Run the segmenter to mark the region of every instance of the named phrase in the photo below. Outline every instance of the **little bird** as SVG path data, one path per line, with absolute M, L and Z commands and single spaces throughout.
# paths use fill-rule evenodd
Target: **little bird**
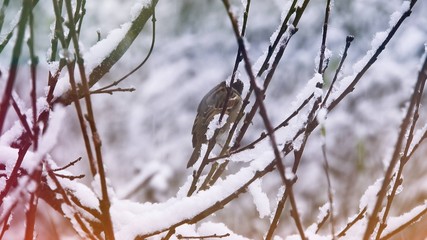
M 243 83 L 238 79 L 229 87 L 224 80 L 205 95 L 199 104 L 193 126 L 192 131 L 192 142 L 194 150 L 187 164 L 187 168 L 193 166 L 200 156 L 202 145 L 208 142 L 206 135 L 207 130 L 210 123 L 213 119 L 215 115 L 221 114 L 226 103 L 224 117 L 227 116 L 226 123 L 221 126 L 218 134 L 215 140 L 216 141 L 228 133 L 230 126 L 236 119 L 242 103 L 242 99 L 241 96 L 243 88 Z M 227 98 L 227 93 L 229 97 Z

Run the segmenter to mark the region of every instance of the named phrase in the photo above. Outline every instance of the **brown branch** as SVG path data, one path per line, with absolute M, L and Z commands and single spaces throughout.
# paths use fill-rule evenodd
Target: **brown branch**
M 414 136 L 415 126 L 417 121 L 419 117 L 419 109 L 426 79 L 427 79 L 427 53 L 426 51 L 424 62 L 419 72 L 418 79 L 421 83 L 418 89 L 415 89 L 414 94 L 415 101 L 414 106 L 414 110 L 412 116 L 411 126 L 408 133 L 404 133 L 407 135 L 406 140 L 406 145 L 402 155 L 400 156 L 399 160 L 400 164 L 394 181 L 391 193 L 387 197 L 387 201 L 383 216 L 382 217 L 380 226 L 377 232 L 376 239 L 379 239 L 383 231 L 386 227 L 386 223 L 389 212 L 398 188 L 402 185 L 403 178 L 402 177 L 403 169 L 405 165 L 409 160 L 408 155 L 409 149 L 412 143 Z
M 26 211 L 25 238 L 26 239 L 33 239 L 34 237 L 34 229 L 36 222 L 36 213 L 38 204 L 39 194 L 40 181 L 42 172 L 41 170 L 42 168 L 42 164 L 40 161 L 37 168 L 34 172 L 30 177 L 35 183 L 36 185 L 34 192 L 30 192 L 30 198 L 28 202 L 28 207 Z
M 411 0 L 411 2 L 409 10 L 402 14 L 402 15 L 397 22 L 390 30 L 390 31 L 387 36 L 381 44 L 375 51 L 375 52 L 368 61 L 362 69 L 355 77 L 353 81 L 347 87 L 342 94 L 341 94 L 335 99 L 332 102 L 328 107 L 328 111 L 329 111 L 335 107 L 340 102 L 341 102 L 344 97 L 353 91 L 356 85 L 367 71 L 376 61 L 378 57 L 383 51 L 391 39 L 399 28 L 403 22 L 411 13 L 413 5 L 415 4 L 417 0 Z
M 22 11 L 20 17 L 18 28 L 17 36 L 15 42 L 12 53 L 11 60 L 9 67 L 9 71 L 8 78 L 3 94 L 0 104 L 0 134 L 2 133 L 3 127 L 8 109 L 10 104 L 9 103 L 10 99 L 12 95 L 13 85 L 14 85 L 17 74 L 19 59 L 20 59 L 22 47 L 24 39 L 25 31 L 29 14 L 32 6 L 31 0 L 25 0 L 22 5 L 23 5 Z
M 199 239 L 222 238 L 229 237 L 230 235 L 230 233 L 225 233 L 227 234 L 216 234 L 201 236 L 184 236 L 180 234 L 176 235 L 177 239 Z
M 427 206 L 425 209 L 415 216 L 397 228 L 386 235 L 380 238 L 380 240 L 386 240 L 391 238 L 395 235 L 408 227 L 413 224 L 417 222 L 423 217 L 427 214 Z
M 6 182 L 6 186 L 4 188 L 0 193 L 0 207 L 3 203 L 4 199 L 8 194 L 12 187 L 16 185 L 18 181 L 19 173 L 22 163 L 27 152 L 31 144 L 27 142 L 19 149 L 18 156 L 13 169 Z
M 100 181 L 102 197 L 100 200 L 100 207 L 102 214 L 103 229 L 105 236 L 106 240 L 115 240 L 114 231 L 110 213 L 110 202 L 107 187 L 107 183 L 101 149 L 101 141 L 96 127 L 91 98 L 89 91 L 89 82 L 86 77 L 85 69 L 84 65 L 84 61 L 81 57 L 80 53 L 78 37 L 75 28 L 71 27 L 69 33 L 71 36 L 77 59 L 77 63 L 82 83 L 85 102 L 86 103 L 87 115 L 89 119 L 89 124 L 92 135 L 92 140 L 95 151 L 99 177 Z M 74 16 L 72 11 L 73 7 L 72 8 L 71 0 L 66 0 L 65 3 L 68 16 L 68 20 L 71 26 L 76 26 L 75 25 Z
M 83 158 L 80 157 L 75 160 L 67 164 L 63 167 L 54 169 L 51 171 L 55 171 L 53 172 L 64 170 L 72 166 L 73 166 Z
M 113 90 L 116 91 L 127 91 L 131 92 L 135 90 L 134 88 L 130 88 L 122 89 L 120 88 L 109 90 L 108 89 L 114 86 L 116 86 L 123 81 L 128 77 L 134 73 L 144 65 L 147 61 L 151 55 L 152 52 L 154 48 L 155 42 L 156 22 L 155 11 L 155 7 L 153 7 L 152 10 L 152 38 L 150 48 L 146 56 L 139 65 L 118 80 L 117 80 L 110 84 L 97 90 L 91 92 L 92 94 L 95 93 L 108 93 L 112 94 Z
M 72 208 L 73 208 L 73 206 L 65 190 L 62 186 L 55 174 L 52 170 L 48 162 L 45 164 L 47 172 L 49 176 L 53 181 L 57 188 L 57 190 L 62 197 L 62 201 L 63 200 L 61 204 L 64 204 Z M 88 238 L 91 239 L 95 239 L 93 240 L 99 239 L 91 232 L 91 228 L 87 226 L 84 220 L 84 217 L 77 211 L 75 211 L 72 216 L 77 223 L 81 228 L 84 233 L 86 233 Z M 64 216 L 66 216 L 64 212 Z M 46 202 L 50 203 L 49 201 Z
M 83 174 L 74 176 L 72 175 L 65 175 L 57 173 L 55 173 L 56 176 L 62 178 L 68 179 L 70 180 L 81 179 L 85 177 L 85 175 Z
M 347 224 L 345 228 L 338 233 L 337 237 L 344 237 L 349 229 L 353 226 L 359 221 L 363 218 L 367 210 L 367 207 L 364 207 L 354 219 L 348 223 Z
M 90 169 L 93 176 L 96 176 L 97 171 L 90 142 L 89 137 L 87 133 L 87 128 L 84 119 L 83 115 L 83 111 L 79 99 L 73 99 L 79 122 L 80 128 L 81 133 L 82 133 L 88 158 Z M 68 68 L 69 79 L 71 87 L 71 91 L 77 96 L 77 86 L 74 75 L 74 71 L 75 67 L 73 62 L 68 61 L 68 59 L 63 59 L 68 62 L 66 62 L 67 70 Z M 57 33 L 58 40 L 59 40 L 63 48 L 67 48 L 67 44 L 65 40 L 64 31 L 62 24 L 57 25 L 59 30 Z M 59 5 L 56 0 L 52 0 L 56 18 L 62 19 L 60 12 Z
M 324 58 L 325 58 L 326 42 L 328 26 L 330 11 L 330 0 L 327 0 L 325 12 L 324 22 L 323 24 L 322 39 L 321 43 L 319 61 L 318 72 L 319 74 L 323 74 L 327 66 L 323 66 Z
M 230 20 L 240 49 L 241 49 L 243 58 L 245 63 L 245 68 L 250 80 L 251 86 L 255 93 L 256 101 L 259 105 L 260 113 L 266 129 L 269 136 L 275 157 L 275 163 L 280 174 L 283 184 L 289 192 L 289 196 L 292 208 L 292 215 L 294 219 L 300 235 L 302 239 L 305 239 L 305 236 L 300 219 L 292 187 L 293 187 L 293 182 L 286 178 L 285 169 L 282 161 L 282 157 L 280 152 L 277 146 L 277 143 L 274 135 L 274 131 L 269 118 L 263 101 L 264 99 L 264 93 L 265 89 L 261 90 L 257 85 L 254 74 L 252 70 L 252 65 L 250 62 L 243 39 L 239 34 L 237 22 L 232 14 L 230 10 L 230 5 L 228 0 L 222 0 L 225 6 Z
M 369 218 L 368 222 L 364 236 L 364 240 L 368 240 L 373 232 L 377 223 L 380 210 L 382 203 L 387 191 L 387 188 L 390 183 L 391 176 L 397 163 L 400 158 L 401 147 L 405 138 L 406 133 L 410 122 L 411 114 L 413 110 L 416 105 L 418 94 L 422 93 L 427 76 L 423 72 L 427 67 L 427 58 L 426 58 L 422 67 L 415 86 L 407 112 L 405 117 L 402 121 L 400 128 L 400 132 L 395 145 L 393 154 L 388 167 L 384 175 L 383 183 L 380 190 L 373 210 Z M 402 21 L 409 15 L 414 4 L 417 0 L 412 0 L 410 9 L 404 13 L 395 26 L 399 26 Z M 388 42 L 387 38 L 384 42 Z
M 346 59 L 348 50 L 350 46 L 352 41 L 354 40 L 354 36 L 350 36 L 352 35 L 346 37 L 346 44 L 344 48 L 344 51 L 339 64 L 335 72 L 335 74 L 326 94 L 323 100 L 322 104 L 322 108 L 324 107 L 330 95 L 335 83 L 342 68 L 343 64 Z
M 281 28 L 278 33 L 273 45 L 269 45 L 268 52 L 264 61 L 262 65 L 257 74 L 257 77 L 261 77 L 263 73 L 267 70 L 269 66 L 269 62 L 275 51 L 283 35 L 288 29 L 288 22 L 292 14 L 296 12 L 295 17 L 293 23 L 294 31 L 296 31 L 299 20 L 301 18 L 304 11 L 309 1 L 309 0 L 304 1 L 301 7 L 295 7 L 297 1 L 294 0 L 287 14 L 282 23 Z M 246 116 L 243 122 L 243 126 L 240 129 L 235 141 L 235 143 L 232 149 L 236 149 L 239 145 L 245 134 L 255 115 L 256 109 L 252 108 L 250 113 L 246 114 Z M 246 107 L 249 103 L 249 99 L 252 94 L 253 90 L 251 87 L 248 92 L 243 101 L 242 107 L 239 116 L 243 117 L 243 113 Z M 239 122 L 241 118 L 238 118 L 238 121 L 236 121 L 235 126 Z M 268 89 L 264 86 L 264 92 Z M 277 61 L 281 59 L 276 57 Z M 287 48 L 285 46 L 281 48 Z
M 93 70 L 89 75 L 88 84 L 89 88 L 99 81 L 117 62 L 127 51 L 136 38 L 142 30 L 150 17 L 152 17 L 153 11 L 158 1 L 159 0 L 152 0 L 150 5 L 145 8 L 141 10 L 140 14 L 133 20 L 129 29 L 123 38 L 104 60 L 97 66 Z M 64 94 L 57 99 L 56 99 L 55 103 L 61 103 L 65 105 L 68 105 L 73 102 L 75 98 L 79 99 L 84 97 L 83 90 L 79 90 L 78 95 L 74 95 L 72 90 L 70 90 Z
M 101 88 L 103 89 L 99 89 L 91 91 L 90 90 L 90 94 L 109 94 L 111 95 L 116 92 L 133 92 L 137 89 L 133 88 L 121 88 L 107 89 Z

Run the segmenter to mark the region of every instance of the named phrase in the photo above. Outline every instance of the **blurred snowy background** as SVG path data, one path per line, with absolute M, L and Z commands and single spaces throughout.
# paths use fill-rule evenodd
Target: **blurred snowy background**
M 192 173 L 185 166 L 192 151 L 191 130 L 198 103 L 207 91 L 231 74 L 237 49 L 236 41 L 221 1 L 213 0 L 199 1 L 195 0 L 165 1 L 160 0 L 156 9 L 157 25 L 155 50 L 146 65 L 122 84 L 121 87 L 133 86 L 137 90 L 132 93 L 118 93 L 93 97 L 97 123 L 103 143 L 103 152 L 109 180 L 119 197 L 127 196 L 136 201 L 160 202 L 176 195 L 179 188 Z M 396 138 L 404 106 L 416 79 L 419 63 L 427 38 L 427 1 L 419 1 L 413 13 L 397 33 L 385 51 L 349 96 L 328 117 L 326 124 L 327 151 L 340 219 L 345 219 L 357 212 L 360 196 L 384 171 L 383 161 L 387 160 Z M 315 72 L 315 60 L 320 47 L 325 1 L 314 0 L 309 3 L 299 25 L 299 30 L 291 40 L 267 93 L 266 106 L 274 126 L 286 117 L 286 110 L 299 91 Z M 370 49 L 375 34 L 388 28 L 390 15 L 401 7 L 402 0 L 355 0 L 335 2 L 331 13 L 327 46 L 332 53 L 327 79 L 331 80 L 348 34 L 355 37 L 342 73 L 346 75 L 352 73 L 352 65 Z M 319 132 L 315 132 L 309 140 L 298 174 L 298 181 L 294 188 L 304 224 L 311 224 L 318 213 L 318 208 L 327 202 L 327 184 L 324 172 Z M 97 42 L 97 31 L 104 37 L 111 31 L 129 20 L 131 9 L 135 1 L 87 1 L 87 11 L 80 38 L 84 51 Z M 280 24 L 281 13 L 290 1 L 278 0 L 252 1 L 246 34 L 251 61 L 255 62 L 267 48 L 272 34 Z M 235 232 L 257 240 L 261 238 L 269 224 L 269 218 L 260 219 L 249 194 L 245 194 L 210 219 L 222 221 Z M 399 210 L 393 213 L 400 214 L 427 198 L 427 163 L 425 159 L 427 149 L 423 147 L 406 168 L 404 183 L 405 193 L 398 196 Z M 67 110 L 67 118 L 53 157 L 61 166 L 81 156 L 86 156 L 74 108 L 70 106 Z M 146 55 L 150 44 L 152 27 L 148 23 L 142 33 L 121 60 L 95 88 L 108 84 L 118 79 L 135 67 Z M 48 49 L 49 26 L 54 18 L 50 8 L 50 2 L 40 1 L 37 7 L 36 24 L 38 33 L 37 41 L 41 67 L 38 74 L 46 80 L 48 64 L 42 60 Z M 279 175 L 273 172 L 264 179 L 263 188 L 273 200 L 281 183 Z M 243 145 L 258 137 L 263 128 L 258 115 L 243 141 Z M 89 173 L 87 163 L 83 161 L 71 169 L 76 174 Z M 285 217 L 278 233 L 288 233 L 295 230 Z M 130 194 L 128 190 L 137 185 L 144 176 L 152 176 L 146 184 Z M 6 65 L 9 60 L 7 52 L 0 56 L 0 65 Z M 240 1 L 232 1 L 236 12 L 241 14 L 242 8 Z M 426 123 L 426 109 L 422 107 L 420 123 Z M 253 225 L 242 225 L 242 219 L 253 219 Z M 22 92 L 29 87 L 23 83 L 18 83 Z

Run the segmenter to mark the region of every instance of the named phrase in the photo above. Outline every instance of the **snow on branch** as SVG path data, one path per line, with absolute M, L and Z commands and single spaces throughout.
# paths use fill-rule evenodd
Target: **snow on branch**
M 133 8 L 131 21 L 124 24 L 119 28 L 111 31 L 107 37 L 90 48 L 88 52 L 84 54 L 84 57 L 86 70 L 89 74 L 89 87 L 91 87 L 101 79 L 106 74 L 107 74 L 116 63 L 127 51 L 133 42 L 142 30 L 147 22 L 153 14 L 153 10 L 159 0 L 152 0 L 151 4 L 145 4 L 137 3 Z M 70 90 L 58 97 L 57 102 L 67 105 L 73 101 L 74 97 Z M 82 97 L 82 92 L 79 92 L 79 98 Z

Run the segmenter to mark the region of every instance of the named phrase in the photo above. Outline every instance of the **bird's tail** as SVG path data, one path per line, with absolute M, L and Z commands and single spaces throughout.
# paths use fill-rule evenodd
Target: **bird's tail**
M 189 168 L 194 165 L 199 158 L 200 156 L 200 147 L 196 146 L 194 149 L 192 154 L 187 164 L 187 168 Z

